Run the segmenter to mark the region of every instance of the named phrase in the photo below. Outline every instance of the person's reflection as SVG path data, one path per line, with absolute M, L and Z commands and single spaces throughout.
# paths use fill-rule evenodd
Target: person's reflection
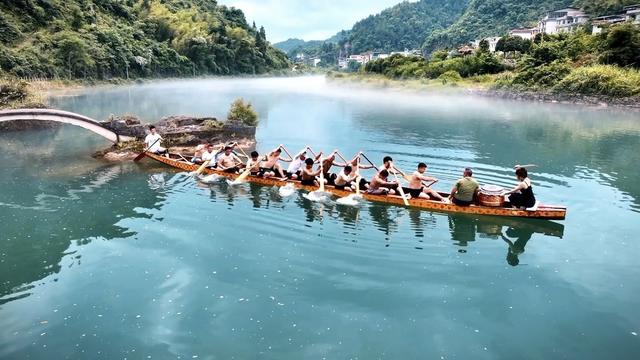
M 324 204 L 320 203 L 315 203 L 305 198 L 302 191 L 297 192 L 297 197 L 295 201 L 305 212 L 306 216 L 306 222 L 313 222 L 317 220 L 319 221 L 322 219 L 322 215 Z
M 252 203 L 254 208 L 260 208 L 262 204 L 261 198 L 262 194 L 262 190 L 265 186 L 253 183 L 249 183 L 249 192 Z
M 502 239 L 508 244 L 508 250 L 506 258 L 508 264 L 512 266 L 517 266 L 519 263 L 519 255 L 525 252 L 525 247 L 527 243 L 531 238 L 534 232 L 532 230 L 524 229 L 519 229 L 511 227 L 507 229 L 506 234 L 501 234 Z M 508 238 L 515 238 L 518 239 L 514 242 Z
M 455 244 L 461 247 L 466 247 L 469 242 L 475 241 L 476 235 L 476 226 L 475 219 L 468 216 L 460 215 L 449 215 L 449 227 L 451 235 L 451 239 L 458 242 Z M 466 252 L 466 250 L 460 249 L 459 252 Z
M 388 237 L 393 231 L 397 226 L 396 222 L 396 218 L 391 218 L 390 211 L 391 207 L 387 205 L 380 204 L 376 204 L 372 203 L 369 207 L 369 211 L 372 219 L 377 226 L 378 229 L 387 235 L 387 240 L 389 239 Z
M 336 208 L 337 216 L 342 220 L 345 225 L 350 228 L 354 228 L 358 220 L 360 210 L 358 207 L 348 206 L 337 206 Z

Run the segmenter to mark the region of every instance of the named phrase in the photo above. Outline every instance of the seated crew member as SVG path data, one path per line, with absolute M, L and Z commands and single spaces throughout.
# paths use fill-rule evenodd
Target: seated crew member
M 432 182 L 438 180 L 434 178 L 424 175 L 427 169 L 427 165 L 424 163 L 419 163 L 416 171 L 411 175 L 409 179 L 409 183 L 408 187 L 403 187 L 404 192 L 411 195 L 412 198 L 423 198 L 428 199 L 432 198 L 442 202 L 446 200 L 436 191 L 429 187 L 423 186 L 423 181 Z
M 293 180 L 299 179 L 302 167 L 305 163 L 306 157 L 306 149 L 297 155 L 295 159 L 291 163 L 288 167 L 286 173 L 287 177 Z
M 191 160 L 192 163 L 197 164 L 201 164 L 203 163 L 202 156 L 206 149 L 204 144 L 201 144 L 196 147 L 194 155 Z
M 233 147 L 228 145 L 224 147 L 224 153 L 219 156 L 217 162 L 217 167 L 218 169 L 228 173 L 237 173 L 241 167 L 242 162 L 233 152 Z
M 352 171 L 352 166 L 347 164 L 344 168 L 336 177 L 334 184 L 335 189 L 339 190 L 343 190 L 352 191 L 354 186 L 353 182 L 357 178 L 357 174 Z
M 168 158 L 168 153 L 167 149 L 161 146 L 161 142 L 163 139 L 160 134 L 158 134 L 154 125 L 149 125 L 149 134 L 145 138 L 144 142 L 146 147 L 149 152 L 157 154 L 165 154 Z
M 301 171 L 301 175 L 300 177 L 302 185 L 315 186 L 319 186 L 319 183 L 316 178 L 321 172 L 320 169 L 313 171 L 314 160 L 308 157 L 305 161 L 305 167 Z
M 462 179 L 458 180 L 452 189 L 449 198 L 454 204 L 461 206 L 468 206 L 474 203 L 476 197 L 479 189 L 479 185 L 477 181 L 472 177 L 473 173 L 470 168 L 465 168 Z
M 250 170 L 250 174 L 253 176 L 262 176 L 264 175 L 262 171 L 260 166 L 261 162 L 259 158 L 259 153 L 256 151 L 252 151 L 250 155 L 252 157 L 247 161 L 246 168 Z
M 392 188 L 397 188 L 398 184 L 397 182 L 389 182 L 388 180 L 389 172 L 385 169 L 383 169 L 377 173 L 376 173 L 370 182 L 368 188 L 367 193 L 371 194 L 380 195 L 394 195 L 396 191 Z
M 529 179 L 527 170 L 523 167 L 518 167 L 515 172 L 518 182 L 518 184 L 511 190 L 503 193 L 503 195 L 509 195 L 509 201 L 513 207 L 520 208 L 530 208 L 535 205 L 536 201 L 535 197 L 533 193 L 531 180 Z
M 285 178 L 285 173 L 282 167 L 277 161 L 283 160 L 281 161 L 290 162 L 294 159 L 282 159 L 280 158 L 282 151 L 282 145 L 278 145 L 280 146 L 274 150 L 267 155 L 266 160 L 262 164 L 263 170 L 265 173 L 269 172 L 273 172 L 277 176 L 281 178 Z
M 210 166 L 215 163 L 215 155 L 214 148 L 212 144 L 206 144 L 204 149 L 202 153 L 201 159 L 203 163 L 207 161 L 208 161 Z
M 336 150 L 327 157 L 323 161 L 323 175 L 326 184 L 333 185 L 337 176 L 337 174 L 330 172 L 331 167 L 334 166 L 344 167 L 348 164 L 346 164 L 335 162 L 336 154 L 337 150 Z

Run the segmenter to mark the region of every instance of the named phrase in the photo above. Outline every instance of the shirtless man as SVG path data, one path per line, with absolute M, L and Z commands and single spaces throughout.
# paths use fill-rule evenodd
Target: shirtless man
M 423 185 L 423 181 L 434 182 L 438 180 L 434 178 L 424 175 L 427 169 L 427 165 L 424 163 L 419 163 L 417 170 L 412 175 L 407 178 L 409 181 L 409 187 L 403 187 L 404 192 L 411 195 L 412 198 L 421 198 L 428 199 L 432 198 L 442 202 L 446 200 L 436 191 Z
M 282 151 L 282 144 L 274 150 L 267 155 L 266 160 L 262 164 L 263 172 L 274 172 L 277 177 L 283 178 L 285 177 L 285 173 L 282 166 L 277 162 L 281 160 L 285 162 L 290 162 L 294 159 L 282 159 L 280 158 Z
M 353 181 L 357 178 L 357 174 L 351 170 L 353 170 L 351 165 L 346 165 L 342 171 L 338 174 L 334 182 L 335 189 L 340 190 L 352 191 L 354 186 Z
M 373 177 L 369 184 L 369 189 L 368 187 L 367 193 L 371 194 L 380 195 L 394 195 L 395 193 L 394 187 L 395 188 L 399 187 L 397 182 L 389 182 L 388 179 L 389 173 L 386 169 L 382 169 Z
M 227 145 L 224 149 L 224 153 L 218 157 L 217 164 L 217 169 L 229 173 L 237 173 L 242 166 L 242 161 L 232 152 L 234 147 Z
M 314 160 L 308 157 L 305 161 L 305 167 L 302 169 L 300 179 L 301 177 L 301 184 L 309 186 L 319 186 L 319 182 L 316 178 L 321 172 L 319 168 L 315 171 L 313 170 Z
M 258 176 L 261 177 L 265 175 L 261 170 L 260 166 L 261 162 L 259 158 L 259 153 L 256 151 L 252 151 L 250 155 L 251 157 L 247 162 L 246 164 L 246 168 L 250 170 L 250 175 L 254 176 Z
M 337 174 L 329 172 L 332 166 L 345 167 L 347 164 L 335 162 L 337 149 L 327 157 L 328 158 L 323 159 L 323 175 L 325 179 L 325 183 L 330 185 L 334 185 L 334 183 L 337 177 Z

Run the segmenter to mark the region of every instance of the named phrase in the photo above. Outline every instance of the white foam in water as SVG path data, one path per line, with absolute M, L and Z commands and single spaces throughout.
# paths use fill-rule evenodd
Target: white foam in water
M 215 174 L 211 174 L 206 176 L 198 178 L 198 180 L 201 182 L 207 184 L 215 183 L 215 182 L 219 181 L 220 177 L 219 175 Z
M 339 198 L 336 202 L 339 204 L 349 206 L 357 206 L 361 205 L 361 200 L 363 199 L 362 195 L 352 194 L 349 195 L 341 198 Z
M 295 191 L 295 187 L 293 184 L 289 183 L 284 186 L 279 188 L 279 195 L 283 197 L 287 197 L 292 195 Z
M 226 180 L 228 184 L 233 186 L 236 185 L 244 184 L 245 183 L 244 181 L 230 180 L 228 179 Z
M 330 199 L 331 194 L 326 192 L 317 191 L 313 191 L 303 195 L 305 198 L 311 201 L 318 202 L 328 202 Z

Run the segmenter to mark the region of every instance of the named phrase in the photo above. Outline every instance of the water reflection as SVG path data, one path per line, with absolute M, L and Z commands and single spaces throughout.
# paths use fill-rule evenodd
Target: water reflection
M 135 210 L 138 208 L 159 209 L 164 196 L 162 192 L 148 190 L 157 189 L 162 177 L 155 174 L 150 176 L 147 183 L 132 180 L 139 179 L 132 170 L 133 166 L 113 165 L 65 179 L 64 191 L 53 184 L 51 188 L 41 188 L 34 189 L 22 187 L 18 195 L 21 199 L 11 198 L 20 203 L 35 203 L 37 206 L 9 211 L 0 211 L 0 222 L 2 226 L 2 252 L 4 261 L 0 261 L 0 274 L 12 274 L 0 282 L 0 304 L 29 295 L 29 290 L 33 288 L 38 281 L 60 272 L 65 256 L 74 260 L 65 266 L 81 265 L 81 256 L 69 251 L 72 245 L 84 246 L 97 239 L 132 238 L 136 233 L 118 224 L 122 218 L 141 218 L 150 216 Z M 131 197 L 131 190 L 136 194 L 135 201 Z M 25 231 L 25 224 L 31 224 L 30 229 Z

